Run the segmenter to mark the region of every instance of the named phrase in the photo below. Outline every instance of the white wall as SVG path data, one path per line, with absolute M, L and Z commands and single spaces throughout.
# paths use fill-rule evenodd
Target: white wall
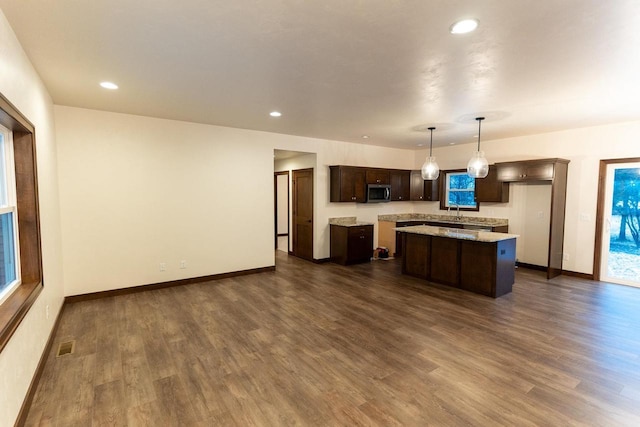
M 36 132 L 37 167 L 43 262 L 44 289 L 0 355 L 0 426 L 13 426 L 40 358 L 43 350 L 63 301 L 63 279 L 61 255 L 61 243 L 55 133 L 51 99 L 38 76 L 18 42 L 4 15 L 0 10 L 0 92 L 24 115 L 34 124 Z M 50 306 L 50 317 L 46 317 L 46 306 Z
M 67 107 L 55 106 L 55 113 L 59 145 L 60 191 L 66 296 L 270 266 L 274 266 L 273 237 L 273 147 L 261 139 L 265 133 Z M 187 269 L 178 268 L 182 260 L 186 261 Z M 166 271 L 160 271 L 160 263 L 166 263 Z
M 548 253 L 550 222 L 551 192 L 551 185 L 547 183 L 533 182 L 535 183 L 510 183 L 510 197 L 509 232 L 518 235 L 516 250 L 516 257 L 519 262 L 546 267 L 548 266 Z
M 564 253 L 569 259 L 564 261 L 563 268 L 571 271 L 589 274 L 593 273 L 593 265 L 599 160 L 604 159 L 638 157 L 640 153 L 636 136 L 640 134 L 640 121 L 609 125 L 584 128 L 491 141 L 482 140 L 482 148 L 490 163 L 498 162 L 539 158 L 564 158 L 570 160 L 568 171 L 567 202 L 565 226 Z M 441 169 L 465 168 L 468 160 L 476 149 L 473 143 L 439 148 L 435 148 L 434 152 Z M 510 218 L 513 214 L 513 198 L 508 204 L 482 203 L 479 213 L 468 213 L 471 215 Z M 424 161 L 427 150 L 415 151 L 414 168 L 419 168 Z M 434 203 L 429 206 L 417 205 L 416 211 L 433 212 L 438 211 L 438 205 Z M 486 123 L 483 128 L 489 129 L 490 123 Z

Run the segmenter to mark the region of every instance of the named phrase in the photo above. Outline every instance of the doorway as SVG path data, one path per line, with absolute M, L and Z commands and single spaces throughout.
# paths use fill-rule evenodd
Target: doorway
M 290 251 L 289 246 L 289 226 L 290 222 L 289 207 L 289 171 L 274 172 L 275 210 L 275 249 L 283 251 L 287 253 Z
M 302 170 L 294 170 L 292 179 L 293 185 L 293 255 L 313 262 L 313 169 L 304 169 Z
M 600 165 L 595 253 L 594 260 L 594 279 L 602 281 L 640 287 L 640 158 L 601 160 Z

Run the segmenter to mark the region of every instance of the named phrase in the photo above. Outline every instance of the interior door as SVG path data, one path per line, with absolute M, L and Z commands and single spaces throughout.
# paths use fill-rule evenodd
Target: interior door
M 599 193 L 599 203 L 600 245 L 596 244 L 596 248 L 600 246 L 599 278 L 596 273 L 596 279 L 604 281 L 640 287 L 640 161 L 624 162 L 606 161 L 601 167 L 601 187 Z
M 292 244 L 293 248 L 293 255 L 311 261 L 313 260 L 313 169 L 293 170 L 293 240 Z

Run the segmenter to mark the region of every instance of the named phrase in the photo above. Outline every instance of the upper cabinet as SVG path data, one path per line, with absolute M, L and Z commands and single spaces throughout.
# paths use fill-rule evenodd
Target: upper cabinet
M 498 180 L 498 169 L 496 165 L 490 165 L 487 177 L 475 180 L 475 196 L 477 202 L 492 202 L 505 203 L 509 201 L 509 183 Z
M 421 171 L 417 170 L 412 170 L 410 177 L 410 200 L 415 201 L 423 201 L 425 196 L 424 192 L 425 182 L 422 177 Z
M 424 180 L 420 170 L 412 170 L 410 177 L 411 181 L 410 186 L 410 200 L 415 201 L 439 201 L 439 180 Z
M 387 169 L 366 169 L 366 184 L 383 184 L 390 185 L 390 171 Z
M 529 181 L 553 181 L 555 165 L 558 161 L 567 162 L 566 160 L 560 159 L 541 159 L 539 160 L 532 160 L 501 163 L 497 163 L 497 180 L 506 182 Z
M 548 280 L 562 273 L 564 231 L 568 169 L 569 160 L 554 158 L 511 162 L 497 163 L 497 178 L 502 181 L 509 182 L 522 182 L 545 181 L 551 185 L 551 205 L 547 276 Z
M 366 192 L 365 169 L 357 167 L 347 166 L 330 166 L 330 202 L 366 202 Z
M 411 171 L 407 170 L 390 170 L 389 172 L 391 189 L 391 201 L 407 201 L 411 200 L 410 183 L 411 185 Z

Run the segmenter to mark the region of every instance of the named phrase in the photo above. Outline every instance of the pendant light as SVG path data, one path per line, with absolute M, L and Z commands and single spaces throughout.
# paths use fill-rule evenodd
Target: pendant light
M 423 180 L 436 180 L 439 176 L 440 169 L 436 161 L 435 157 L 432 156 L 432 144 L 433 130 L 437 129 L 434 127 L 429 127 L 431 134 L 430 139 L 429 156 L 426 160 L 421 169 L 421 173 Z
M 480 149 L 480 137 L 481 121 L 485 119 L 484 117 L 477 117 L 476 119 L 478 122 L 478 147 L 476 152 L 473 157 L 469 161 L 467 167 L 467 173 L 470 177 L 475 178 L 484 178 L 488 175 L 489 167 L 487 159 L 484 157 L 484 153 Z

